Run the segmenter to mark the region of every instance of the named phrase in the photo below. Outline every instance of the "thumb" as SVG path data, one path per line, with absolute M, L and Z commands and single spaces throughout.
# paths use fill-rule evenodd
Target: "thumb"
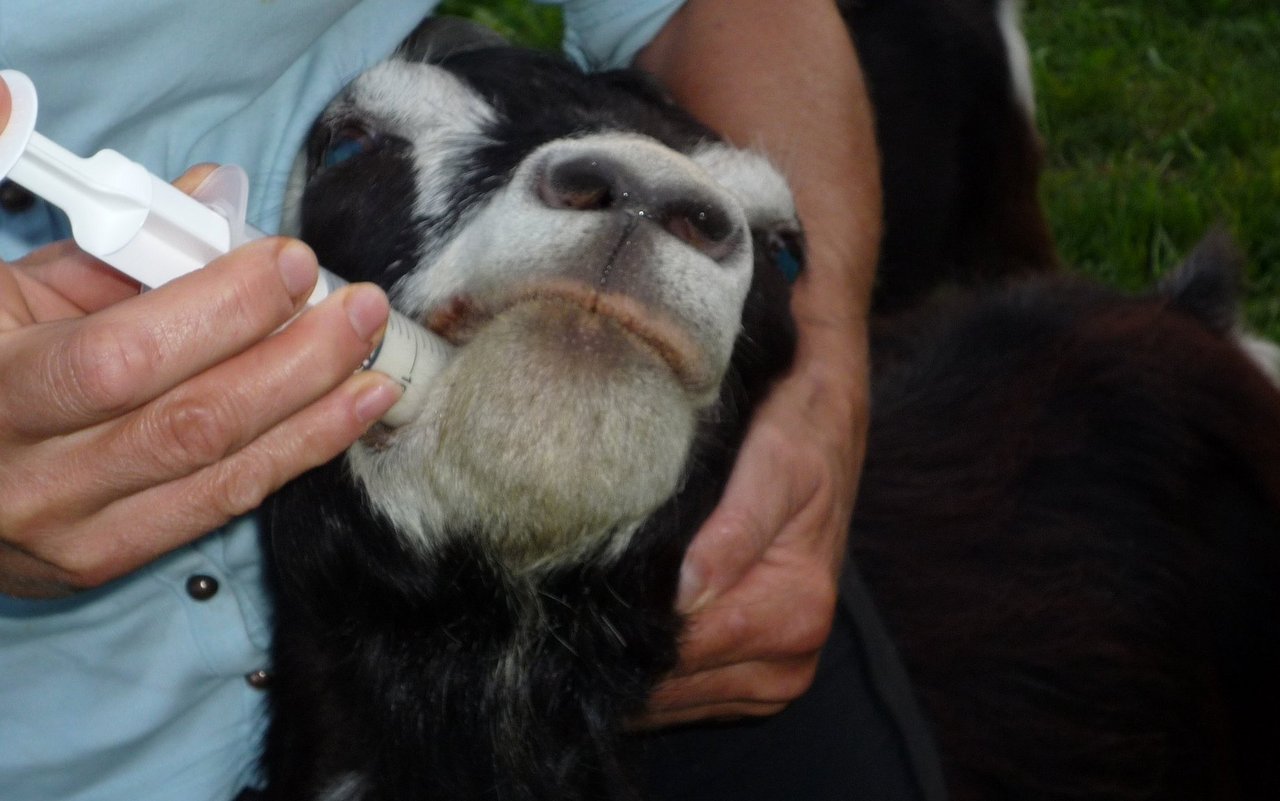
M 770 456 L 772 451 L 759 438 L 749 435 L 739 455 L 724 494 L 716 508 L 691 541 L 682 566 L 676 606 L 684 614 L 695 612 L 737 584 L 760 559 L 789 519 L 795 507 L 791 483 Z
M 8 123 L 11 112 L 12 104 L 12 100 L 10 92 L 4 80 L 0 79 L 0 133 L 4 130 Z

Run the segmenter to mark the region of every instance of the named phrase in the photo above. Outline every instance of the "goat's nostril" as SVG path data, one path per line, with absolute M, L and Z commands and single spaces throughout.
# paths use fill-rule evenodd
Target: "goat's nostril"
M 549 158 L 537 174 L 536 191 L 541 203 L 552 209 L 578 211 L 603 211 L 640 217 L 659 227 L 672 236 L 716 261 L 726 258 L 735 251 L 743 236 L 725 204 L 690 174 L 672 167 L 673 154 L 664 155 L 652 164 L 606 152 L 594 151 Z
M 621 186 L 621 178 L 612 165 L 594 158 L 576 158 L 552 165 L 543 173 L 538 184 L 538 193 L 543 203 L 552 208 L 588 211 L 610 209 L 628 194 Z
M 718 260 L 732 253 L 734 245 L 734 227 L 727 214 L 715 204 L 707 203 L 674 201 L 666 204 L 660 211 L 660 220 L 664 228 L 675 237 L 713 258 Z

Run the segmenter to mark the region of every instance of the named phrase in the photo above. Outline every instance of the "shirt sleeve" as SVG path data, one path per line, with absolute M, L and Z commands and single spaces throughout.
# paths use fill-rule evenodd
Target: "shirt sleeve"
M 535 0 L 540 3 L 562 5 L 565 25 L 564 48 L 567 55 L 587 70 L 602 70 L 631 66 L 637 53 L 654 38 L 661 28 L 683 4 L 685 0 Z

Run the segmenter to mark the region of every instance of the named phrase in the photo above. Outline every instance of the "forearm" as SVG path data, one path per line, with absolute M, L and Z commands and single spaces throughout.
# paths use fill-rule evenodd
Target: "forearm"
M 809 686 L 834 613 L 836 589 L 863 453 L 868 412 L 867 317 L 881 225 L 878 160 L 866 91 L 846 29 L 831 0 L 690 0 L 639 58 L 639 65 L 656 75 L 685 107 L 733 143 L 763 151 L 789 179 L 808 240 L 808 261 L 791 300 L 799 334 L 796 364 L 755 411 L 732 476 L 717 509 L 696 534 L 685 557 L 677 606 L 687 617 L 680 667 L 654 693 L 646 725 L 777 712 Z
M 639 65 L 656 75 L 685 107 L 735 144 L 761 149 L 784 173 L 791 183 L 808 239 L 809 259 L 805 276 L 796 284 L 793 307 L 801 331 L 800 362 L 808 369 L 842 369 L 837 363 L 851 359 L 855 374 L 865 369 L 865 327 L 881 225 L 879 174 L 871 113 L 860 68 L 843 22 L 831 0 L 690 0 L 638 59 Z

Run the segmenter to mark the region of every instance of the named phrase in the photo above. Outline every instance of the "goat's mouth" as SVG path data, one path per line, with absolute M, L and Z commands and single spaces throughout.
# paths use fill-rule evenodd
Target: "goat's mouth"
M 456 296 L 426 315 L 424 325 L 457 347 L 463 347 L 493 320 L 515 309 L 540 304 L 547 308 L 549 317 L 567 312 L 577 320 L 572 329 L 578 342 L 565 343 L 566 347 L 589 349 L 597 331 L 608 330 L 621 333 L 633 350 L 647 354 L 670 370 L 680 384 L 693 394 L 703 394 L 716 382 L 718 375 L 687 330 L 652 308 L 624 294 L 602 291 L 577 281 L 563 280 L 542 281 L 505 293 L 483 297 L 468 295 Z

